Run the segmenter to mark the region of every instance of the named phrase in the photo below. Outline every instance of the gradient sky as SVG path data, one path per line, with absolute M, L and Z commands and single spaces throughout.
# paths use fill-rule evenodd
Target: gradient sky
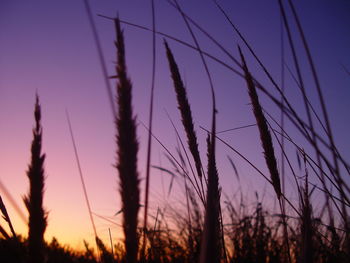
M 29 190 L 26 172 L 30 158 L 35 92 L 39 94 L 42 107 L 43 141 L 43 150 L 46 154 L 45 169 L 47 177 L 44 204 L 49 213 L 46 237 L 48 241 L 55 235 L 61 242 L 81 248 L 83 239 L 91 241 L 93 236 L 66 120 L 65 109 L 69 111 L 88 192 L 93 212 L 120 223 L 120 216 L 113 216 L 120 209 L 115 156 L 115 130 L 103 78 L 83 1 L 38 1 L 1 0 L 0 5 L 0 179 L 25 213 L 22 197 Z M 346 160 L 350 160 L 350 142 L 348 135 L 350 124 L 349 106 L 350 90 L 350 76 L 343 67 L 350 69 L 350 16 L 350 2 L 345 0 L 316 0 L 302 1 L 294 1 L 298 12 L 318 70 L 337 144 Z M 277 81 L 281 82 L 281 32 L 280 17 L 277 1 L 246 0 L 242 1 L 219 1 L 250 43 Z M 152 34 L 124 25 L 127 64 L 133 84 L 133 105 L 138 120 L 147 123 L 151 82 L 152 56 Z M 254 123 L 245 84 L 241 79 L 213 61 L 208 60 L 216 91 L 218 107 L 218 131 Z M 205 133 L 198 126 L 210 127 L 211 102 L 209 85 L 198 54 L 188 48 L 169 40 L 187 87 L 203 158 L 205 158 Z M 109 74 L 114 75 L 115 48 L 113 43 L 115 34 L 112 22 L 96 15 L 101 14 L 112 17 L 118 13 L 121 18 L 134 23 L 151 27 L 150 1 L 109 1 L 90 1 Z M 157 38 L 157 47 L 154 128 L 154 133 L 174 154 L 177 143 L 175 133 L 165 112 L 167 111 L 183 135 L 161 36 Z M 218 166 L 221 184 L 225 193 L 231 195 L 238 190 L 238 184 L 225 155 L 230 155 L 238 167 L 243 190 L 248 190 L 251 197 L 256 190 L 261 196 L 266 189 L 266 203 L 273 201 L 272 188 L 254 171 L 223 145 L 218 144 Z M 212 1 L 179 1 L 186 12 L 238 58 L 237 43 L 243 46 Z M 257 129 L 254 127 L 222 134 L 222 138 L 238 149 L 260 168 L 265 171 Z M 180 15 L 165 1 L 155 1 L 157 30 L 189 42 L 193 42 Z M 151 213 L 155 213 L 157 206 L 163 206 L 167 203 L 175 206 L 179 204 L 182 194 L 180 186 L 176 187 L 168 199 L 167 194 L 170 177 L 152 169 L 151 188 Z M 146 130 L 139 124 L 138 135 L 140 146 L 138 169 L 142 180 L 145 176 Z M 120 227 L 95 216 L 97 231 L 105 241 L 110 227 L 114 238 L 121 238 Z M 300 113 L 304 116 L 301 98 L 290 75 L 286 74 L 286 93 Z M 203 49 L 228 63 L 233 64 L 209 40 L 195 31 Z M 0 193 L 7 205 L 16 230 L 26 236 L 27 230 L 1 188 Z M 309 97 L 319 111 L 319 105 L 308 67 L 304 60 L 302 67 Z M 171 168 L 164 155 L 164 150 L 154 141 L 152 164 Z M 270 84 L 249 55 L 247 50 L 243 48 L 253 74 L 270 88 Z M 276 118 L 280 114 L 265 97 L 261 96 L 262 103 Z M 302 60 L 305 56 L 299 38 L 297 38 L 297 51 Z M 285 62 L 294 70 L 288 49 Z M 292 185 L 287 182 L 291 199 L 295 198 Z M 295 139 L 304 142 L 295 132 Z

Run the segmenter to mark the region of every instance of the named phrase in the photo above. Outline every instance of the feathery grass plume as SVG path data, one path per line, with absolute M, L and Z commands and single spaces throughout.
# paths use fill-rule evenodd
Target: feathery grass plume
M 88 259 L 93 262 L 94 260 L 95 262 L 95 258 L 93 248 L 90 248 L 89 243 L 85 240 L 83 240 L 85 250 L 84 252 L 84 256 L 87 260 Z M 96 240 L 97 242 L 97 239 Z
M 98 248 L 101 253 L 101 262 L 106 263 L 113 263 L 114 261 L 113 254 L 109 251 L 107 249 L 105 245 L 102 240 L 98 237 L 96 237 L 96 241 Z
M 117 142 L 117 163 L 116 168 L 118 169 L 120 182 L 120 190 L 122 202 L 123 220 L 123 229 L 125 237 L 126 262 L 132 263 L 137 261 L 138 248 L 139 238 L 137 233 L 138 215 L 140 199 L 139 186 L 139 181 L 137 169 L 137 162 L 138 142 L 136 136 L 136 127 L 135 118 L 132 112 L 132 85 L 130 80 L 127 75 L 125 56 L 124 37 L 120 27 L 119 18 L 115 18 L 115 23 L 116 35 L 117 39 L 115 43 L 117 50 L 117 61 L 116 70 L 118 82 L 117 85 L 117 95 L 118 115 L 115 121 L 117 132 L 116 138 Z
M 191 108 L 187 98 L 187 92 L 180 75 L 179 70 L 173 55 L 166 41 L 164 39 L 164 43 L 171 73 L 172 78 L 174 83 L 174 87 L 177 97 L 178 107 L 181 113 L 182 122 L 186 133 L 188 144 L 189 149 L 193 157 L 199 179 L 202 181 L 202 166 L 198 146 L 196 133 L 194 129 L 193 119 L 192 117 Z
M 256 119 L 259 130 L 261 143 L 264 150 L 264 155 L 267 166 L 269 170 L 271 180 L 273 187 L 278 199 L 282 215 L 282 219 L 284 228 L 284 241 L 285 241 L 288 258 L 288 262 L 291 263 L 290 249 L 289 244 L 288 236 L 287 225 L 285 218 L 285 210 L 283 200 L 281 199 L 282 195 L 280 178 L 277 166 L 272 139 L 268 126 L 267 122 L 260 104 L 259 100 L 252 77 L 248 69 L 242 52 L 239 46 L 238 47 L 242 62 L 242 68 L 244 72 L 247 84 L 249 96 L 251 100 L 254 115 Z
M 271 180 L 278 199 L 280 200 L 282 194 L 281 191 L 281 187 L 279 175 L 277 168 L 277 164 L 274 152 L 273 144 L 271 135 L 267 125 L 266 120 L 261 107 L 255 87 L 252 77 L 248 69 L 243 55 L 240 47 L 238 47 L 239 51 L 242 61 L 242 67 L 244 71 L 247 84 L 248 90 L 252 105 L 253 109 L 254 115 L 256 119 L 259 130 L 262 146 L 264 150 L 264 155 L 268 169 L 269 169 Z
M 30 263 L 39 263 L 44 262 L 44 234 L 47 224 L 47 214 L 43 207 L 43 199 L 45 178 L 44 171 L 44 166 L 45 154 L 42 154 L 41 150 L 42 144 L 41 110 L 38 95 L 36 95 L 36 99 L 34 115 L 36 124 L 33 130 L 33 139 L 31 147 L 31 161 L 27 173 L 30 185 L 30 187 L 28 195 L 24 197 L 24 201 L 29 213 L 29 224 L 28 222 L 29 230 L 28 238 L 29 260 Z
M 208 184 L 206 204 L 205 217 L 204 227 L 203 232 L 201 243 L 200 258 L 199 263 L 211 263 L 215 262 L 219 263 L 221 260 L 221 236 L 220 213 L 220 194 L 218 178 L 218 174 L 216 165 L 215 154 L 212 143 L 213 139 L 208 135 L 207 139 L 208 163 Z
M 5 204 L 4 204 L 1 195 L 0 198 L 0 209 L 3 215 L 4 220 L 7 222 L 10 228 L 11 232 L 14 238 L 15 237 L 16 239 L 16 234 L 14 230 L 13 226 L 7 211 Z

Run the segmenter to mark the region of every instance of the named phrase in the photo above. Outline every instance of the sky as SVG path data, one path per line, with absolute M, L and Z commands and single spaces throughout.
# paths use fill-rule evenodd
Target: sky
M 0 191 L 17 232 L 26 235 L 28 229 L 11 204 L 8 195 L 4 192 L 6 188 L 22 210 L 26 214 L 22 198 L 29 189 L 26 173 L 29 164 L 32 135 L 35 94 L 39 95 L 42 108 L 43 142 L 43 151 L 46 155 L 45 166 L 46 181 L 44 203 L 48 216 L 48 226 L 45 237 L 49 242 L 54 235 L 62 243 L 81 248 L 84 239 L 92 242 L 93 235 L 69 132 L 65 111 L 69 111 L 87 189 L 99 235 L 106 241 L 109 228 L 114 239 L 121 240 L 120 215 L 114 216 L 120 209 L 120 203 L 117 171 L 114 167 L 116 159 L 115 128 L 96 48 L 83 1 L 35 1 L 1 0 L 0 5 L 0 178 L 2 186 Z M 350 97 L 350 63 L 350 36 L 348 30 L 350 23 L 350 2 L 343 0 L 330 1 L 324 0 L 299 1 L 294 1 L 315 62 L 328 109 L 336 143 L 345 159 L 350 161 L 350 143 L 348 136 L 350 121 L 348 101 Z M 281 84 L 281 24 L 278 1 L 247 0 L 243 1 L 218 1 L 244 35 L 277 82 Z M 138 170 L 141 178 L 142 191 L 145 180 L 146 139 L 147 131 L 140 123 L 148 123 L 148 117 L 152 70 L 152 33 L 122 24 L 125 36 L 127 66 L 133 85 L 133 104 L 138 123 L 137 132 L 140 145 Z M 211 105 L 210 86 L 198 53 L 172 40 L 168 40 L 187 88 L 203 160 L 206 158 L 205 133 L 199 126 L 210 127 Z M 255 123 L 250 107 L 245 83 L 241 78 L 217 63 L 208 59 L 208 65 L 213 78 L 218 108 L 217 123 L 218 131 Z M 107 0 L 103 1 L 89 1 L 100 40 L 109 76 L 114 75 L 115 49 L 114 43 L 115 33 L 112 21 L 102 18 L 97 14 L 114 17 L 118 14 L 121 19 L 147 27 L 152 27 L 151 1 L 135 1 Z M 156 36 L 156 72 L 153 134 L 175 154 L 178 143 L 175 133 L 167 114 L 171 117 L 180 133 L 184 137 L 164 49 L 162 36 Z M 271 84 L 213 2 L 214 1 L 178 1 L 185 12 L 226 48 L 238 59 L 237 44 L 241 45 L 251 71 L 256 78 L 272 91 Z M 222 192 L 233 198 L 239 185 L 227 158 L 229 154 L 234 161 L 240 174 L 240 185 L 250 201 L 255 191 L 266 198 L 267 205 L 273 205 L 273 190 L 262 177 L 225 146 L 219 143 L 217 149 L 218 167 Z M 181 206 L 183 187 L 180 179 L 168 197 L 168 193 L 171 177 L 152 168 L 151 173 L 151 213 L 155 214 L 158 206 Z M 266 171 L 256 126 L 224 133 L 220 136 L 245 155 L 262 170 Z M 192 39 L 181 16 L 167 1 L 155 0 L 155 17 L 157 30 L 192 44 Z M 289 8 L 287 12 L 290 21 L 309 97 L 316 109 L 320 110 L 311 75 Z M 285 86 L 286 94 L 300 114 L 305 117 L 301 97 L 291 76 L 285 68 Z M 237 69 L 230 59 L 199 31 L 194 30 L 202 49 L 222 60 Z M 159 144 L 153 140 L 152 165 L 172 168 Z M 280 113 L 267 98 L 261 95 L 262 104 L 274 117 L 279 118 Z M 285 64 L 295 72 L 284 32 Z M 287 179 L 288 194 L 291 199 L 296 198 L 292 181 Z M 287 128 L 299 143 L 305 142 L 288 123 Z M 290 152 L 295 155 L 295 148 L 288 146 Z M 115 88 L 115 80 L 111 80 L 111 85 Z M 322 194 L 315 192 L 315 199 Z

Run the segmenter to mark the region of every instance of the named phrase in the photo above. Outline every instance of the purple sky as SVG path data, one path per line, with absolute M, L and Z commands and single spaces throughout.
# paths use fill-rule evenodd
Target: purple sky
M 121 218 L 112 216 L 120 209 L 116 168 L 112 166 L 115 162 L 115 130 L 97 54 L 83 1 L 27 1 L 1 0 L 0 8 L 0 179 L 24 211 L 22 196 L 28 191 L 28 180 L 25 174 L 30 157 L 35 92 L 39 94 L 43 113 L 43 147 L 47 157 L 45 165 L 47 178 L 45 204 L 49 214 L 49 224 L 46 236 L 49 241 L 52 236 L 57 236 L 62 242 L 81 247 L 83 239 L 91 240 L 93 235 L 88 216 L 65 115 L 65 109 L 69 110 L 92 208 L 96 214 L 110 218 L 119 223 Z M 350 97 L 350 76 L 343 68 L 350 70 L 350 37 L 348 29 L 350 25 L 350 2 L 343 0 L 313 0 L 309 1 L 294 1 L 318 71 L 337 145 L 346 160 L 350 160 L 350 143 L 348 136 L 350 121 L 348 102 Z M 281 81 L 281 26 L 278 1 L 218 1 L 242 32 L 279 84 Z M 152 54 L 152 33 L 123 25 L 126 44 L 126 57 L 130 77 L 133 83 L 133 106 L 139 122 L 148 123 L 149 100 L 151 84 Z M 169 39 L 169 44 L 172 49 L 187 87 L 204 164 L 206 156 L 205 133 L 198 126 L 210 127 L 211 105 L 210 88 L 198 53 Z M 246 85 L 242 79 L 216 63 L 208 59 L 208 63 L 214 82 L 218 108 L 218 131 L 254 123 L 254 118 L 250 109 Z M 120 18 L 138 24 L 151 27 L 151 1 L 109 1 L 90 1 L 109 74 L 114 75 L 115 52 L 113 23 L 95 15 L 100 14 L 113 17 L 118 13 Z M 175 133 L 165 112 L 167 111 L 184 137 L 161 36 L 157 36 L 157 47 L 154 125 L 154 134 L 175 154 L 177 145 Z M 270 91 L 274 89 L 212 1 L 179 1 L 184 10 L 238 59 L 237 44 L 242 46 L 252 72 Z M 251 201 L 255 190 L 262 196 L 266 188 L 266 204 L 273 205 L 274 195 L 272 189 L 263 178 L 226 147 L 218 143 L 217 152 L 220 183 L 225 193 L 232 196 L 238 189 L 238 183 L 226 157 L 228 153 L 237 165 L 244 193 Z M 242 130 L 224 133 L 220 136 L 244 154 L 262 170 L 266 171 L 256 126 Z M 169 34 L 192 44 L 192 40 L 180 14 L 165 1 L 155 1 L 157 30 Z M 151 213 L 155 213 L 157 207 L 169 204 L 177 206 L 182 198 L 182 185 L 176 186 L 168 199 L 166 195 L 170 180 L 168 175 L 152 170 L 151 187 Z M 291 22 L 304 77 L 308 96 L 318 111 L 320 107 L 301 43 L 288 8 L 288 16 Z M 301 95 L 286 69 L 286 94 L 300 114 L 305 117 Z M 137 127 L 140 146 L 138 169 L 143 180 L 145 174 L 146 144 L 146 131 L 141 124 Z M 218 48 L 196 30 L 202 49 L 214 55 L 237 68 Z M 164 155 L 164 151 L 157 143 L 153 142 L 152 164 L 172 168 Z M 97 230 L 104 239 L 109 227 L 112 233 L 120 238 L 120 228 L 96 217 Z M 18 232 L 26 234 L 26 228 L 0 189 Z M 267 98 L 260 95 L 263 106 L 278 119 L 280 114 Z M 296 195 L 291 176 L 287 173 L 288 196 L 295 201 Z M 286 64 L 295 72 L 288 46 L 286 41 Z M 305 143 L 291 126 L 286 126 L 297 142 Z M 294 160 L 295 148 L 289 146 L 288 151 Z M 316 198 L 322 194 L 315 193 Z

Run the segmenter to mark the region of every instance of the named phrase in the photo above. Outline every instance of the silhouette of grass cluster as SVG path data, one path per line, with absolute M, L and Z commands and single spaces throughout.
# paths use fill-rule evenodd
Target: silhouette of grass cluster
M 195 43 L 195 46 L 155 30 L 155 22 L 152 30 L 142 26 L 133 24 L 113 18 L 116 34 L 115 44 L 117 61 L 115 69 L 116 89 L 116 98 L 110 98 L 116 128 L 116 176 L 119 180 L 119 193 L 121 197 L 123 240 L 106 245 L 99 237 L 94 225 L 86 190 L 84 189 L 95 234 L 96 248 L 92 248 L 85 242 L 85 250 L 77 251 L 62 245 L 54 237 L 49 244 L 43 238 L 47 223 L 47 216 L 44 207 L 44 195 L 45 177 L 44 166 L 45 154 L 41 153 L 42 139 L 41 110 L 37 96 L 34 111 L 35 122 L 31 152 L 31 158 L 27 174 L 29 181 L 29 192 L 24 198 L 28 213 L 28 237 L 24 238 L 16 234 L 4 203 L 0 196 L 0 210 L 10 229 L 11 234 L 0 224 L 0 262 L 58 263 L 63 262 L 125 262 L 129 263 L 144 262 L 196 262 L 203 263 L 236 262 L 240 263 L 253 262 L 265 263 L 284 262 L 292 263 L 327 262 L 347 262 L 350 256 L 350 225 L 348 213 L 350 205 L 350 189 L 343 177 L 350 174 L 350 167 L 340 154 L 335 145 L 323 96 L 312 57 L 292 1 L 278 1 L 298 77 L 298 87 L 303 99 L 308 118 L 304 120 L 297 112 L 267 69 L 219 3 L 214 2 L 245 46 L 238 48 L 239 59 L 229 52 L 184 12 L 176 0 L 170 2 L 182 16 Z M 144 223 L 149 216 L 153 221 L 142 227 L 139 223 L 142 204 L 138 166 L 137 119 L 134 114 L 132 104 L 132 83 L 127 71 L 126 48 L 121 22 L 160 35 L 177 43 L 184 44 L 199 54 L 210 83 L 213 101 L 211 131 L 207 130 L 206 159 L 202 158 L 205 154 L 201 154 L 190 102 L 175 56 L 166 40 L 162 51 L 166 54 L 185 137 L 181 138 L 174 124 L 179 143 L 176 156 L 149 130 L 149 135 L 164 148 L 171 167 L 151 166 L 181 180 L 184 190 L 184 203 L 182 208 L 163 207 L 159 204 L 156 214 L 145 213 Z M 241 78 L 249 96 L 263 155 L 267 168 L 265 173 L 239 151 L 222 139 L 216 131 L 216 113 L 215 91 L 206 62 L 208 57 L 232 71 L 234 75 Z M 216 143 L 221 143 L 249 165 L 270 184 L 279 207 L 279 212 L 268 210 L 256 192 L 256 201 L 247 203 L 240 188 L 241 198 L 224 198 L 220 185 L 220 173 L 217 167 Z M 310 66 L 321 106 L 321 114 L 316 112 L 305 92 L 299 67 L 300 59 L 295 53 L 289 18 L 285 15 L 286 3 L 292 11 L 293 22 L 297 25 L 296 32 L 301 36 L 302 46 L 307 54 L 305 63 Z M 200 30 L 220 49 L 225 53 L 238 70 L 232 68 L 226 63 L 202 50 L 192 28 Z M 299 145 L 285 128 L 284 121 L 279 122 L 265 109 L 259 97 L 266 96 L 268 102 L 277 107 L 285 120 L 305 139 L 305 145 Z M 249 69 L 244 49 L 257 63 L 271 83 L 263 85 L 257 80 Z M 297 201 L 288 198 L 283 185 L 286 175 L 295 181 Z M 316 190 L 324 194 L 324 207 L 321 212 L 314 209 L 311 197 Z M 282 141 L 290 143 L 297 151 L 297 163 L 293 163 Z M 282 170 L 279 166 L 276 152 L 280 152 L 284 162 Z M 319 180 L 320 186 L 312 184 L 308 178 L 312 175 Z M 229 158 L 239 182 L 240 177 L 233 161 Z M 303 173 L 302 177 L 296 175 L 295 166 Z M 322 129 L 318 131 L 313 127 L 316 121 Z M 207 162 L 206 171 L 202 166 Z

